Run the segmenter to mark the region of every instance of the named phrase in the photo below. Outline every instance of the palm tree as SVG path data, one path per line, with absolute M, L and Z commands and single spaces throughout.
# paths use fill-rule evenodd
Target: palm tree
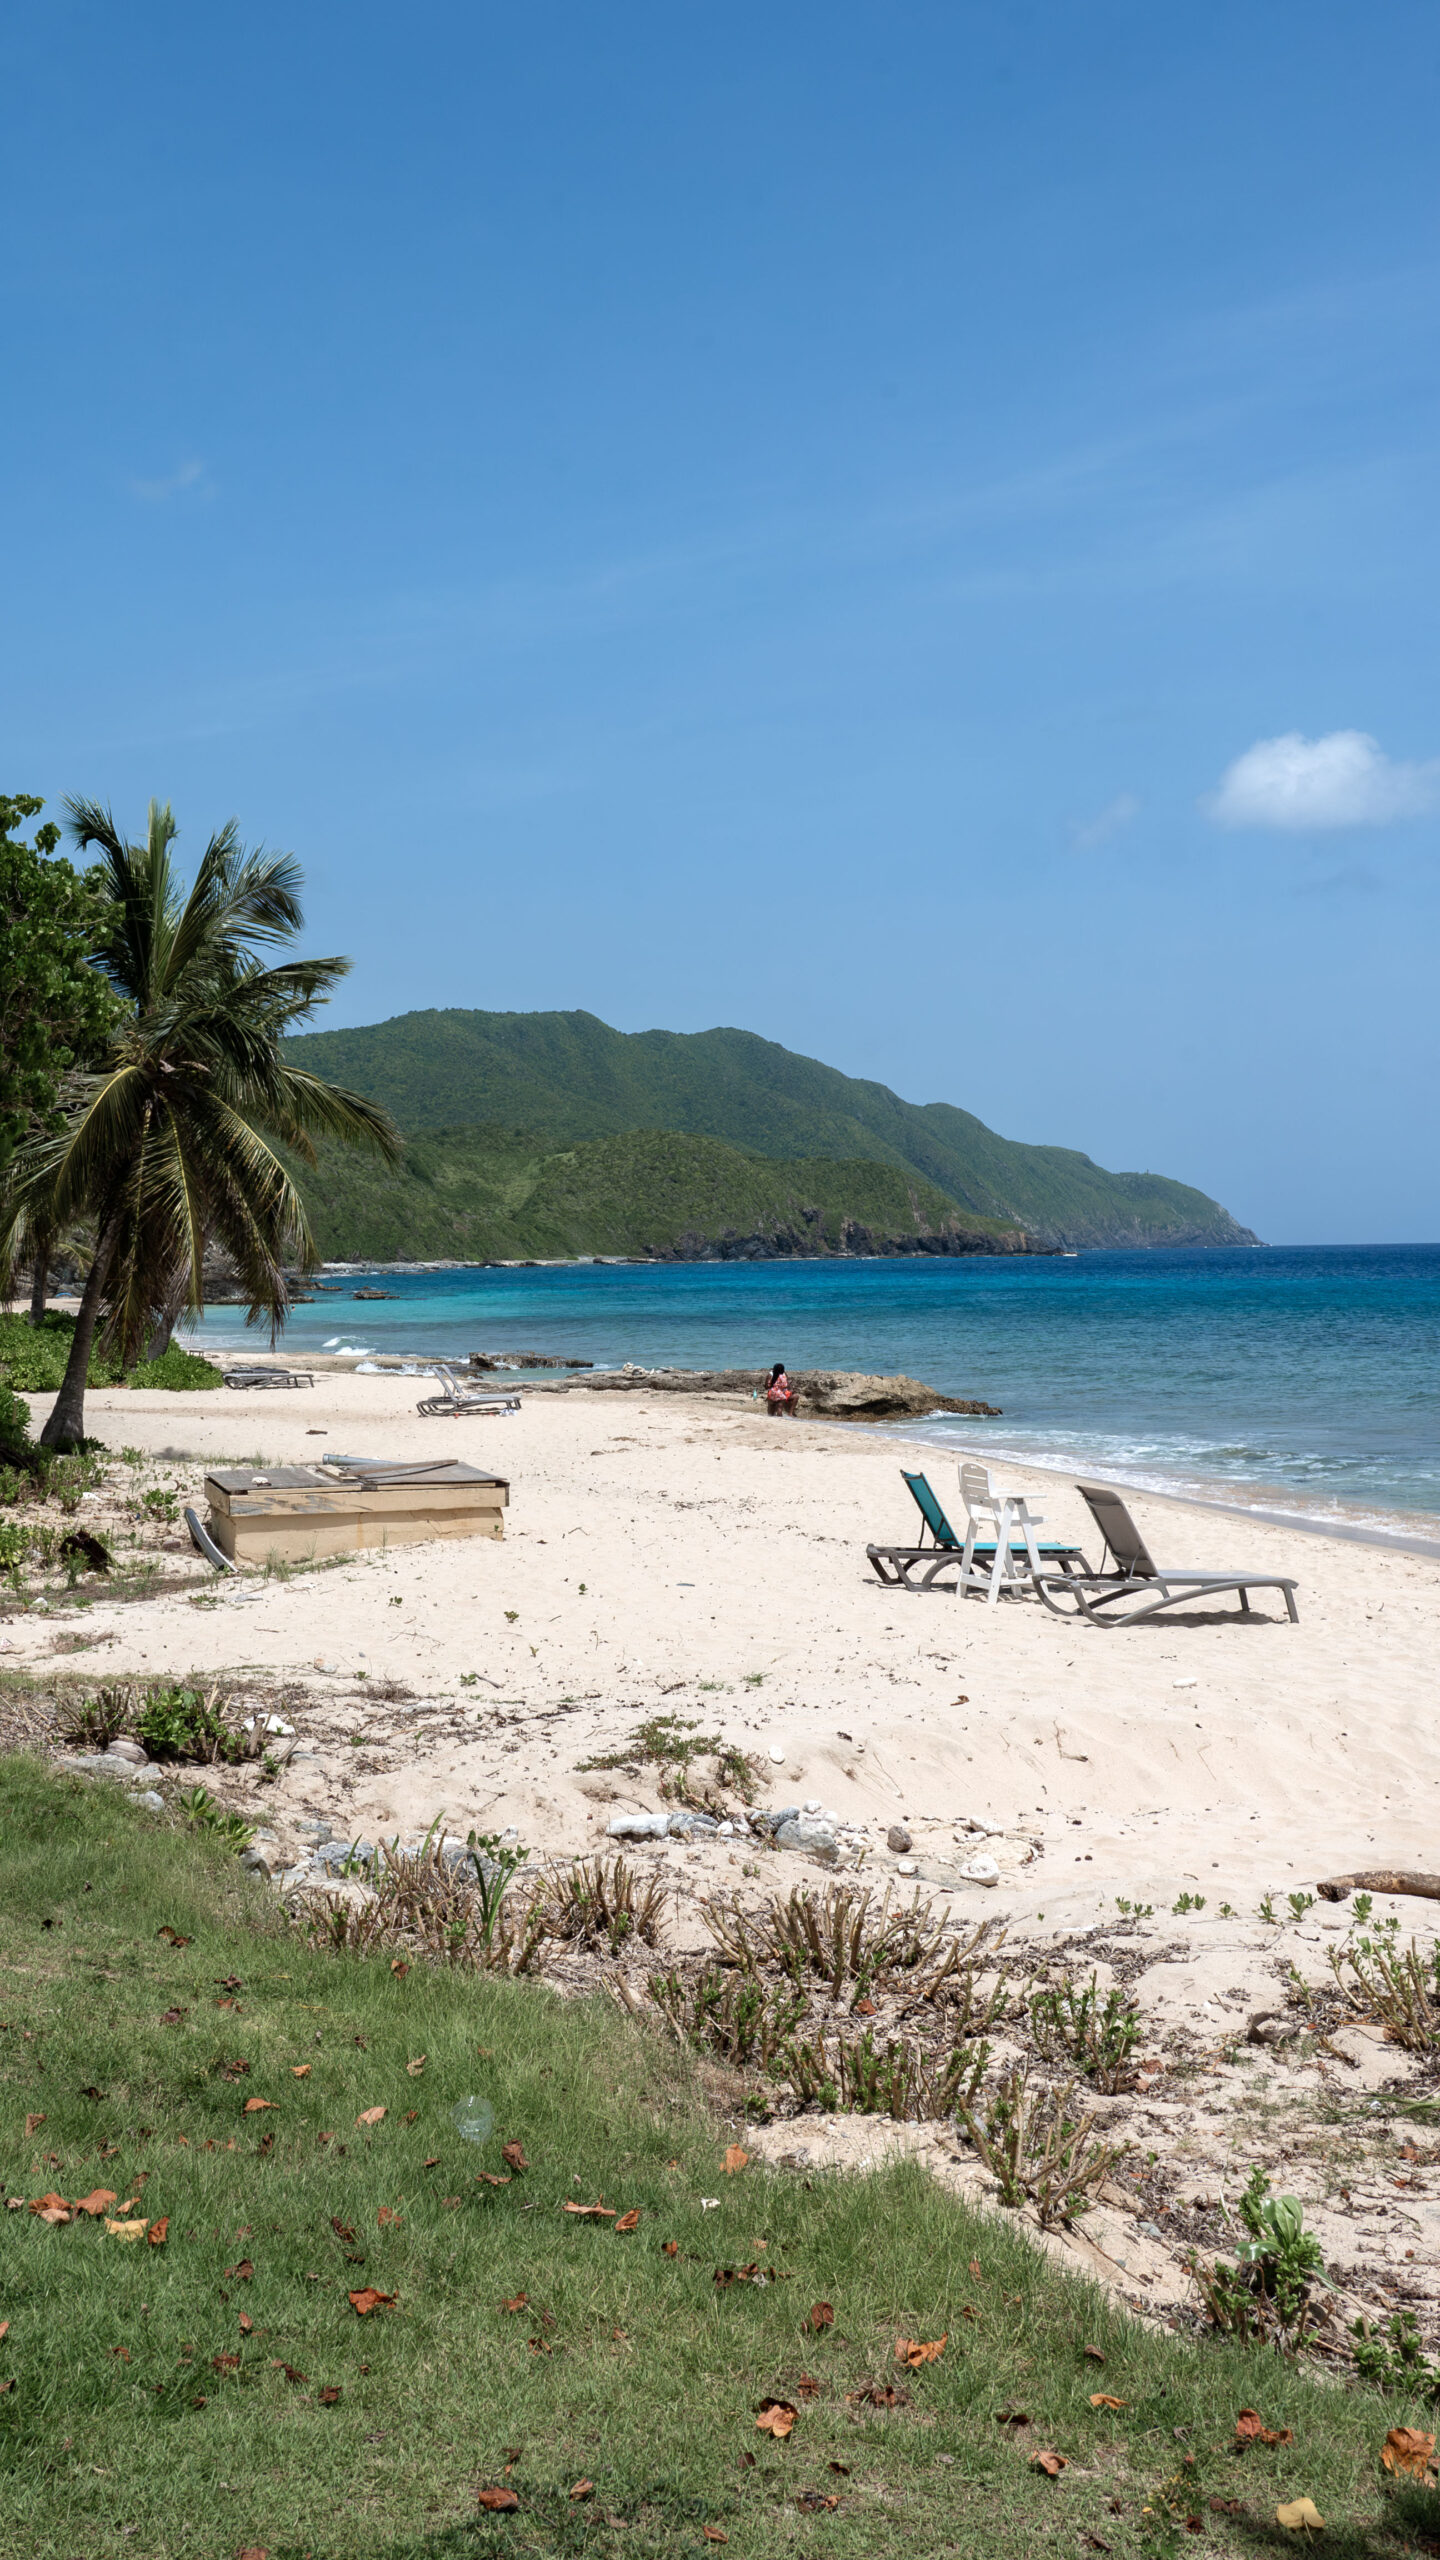
M 69 828 L 79 848 L 99 848 L 110 901 L 93 958 L 126 1007 L 103 1071 L 85 1076 L 64 1133 L 20 1149 L 10 1171 L 0 1248 L 23 1232 L 89 1219 L 96 1240 L 63 1383 L 41 1437 L 46 1446 L 71 1446 L 83 1438 L 85 1383 L 101 1313 L 104 1341 L 128 1366 L 179 1304 L 200 1307 L 206 1242 L 213 1240 L 228 1253 L 250 1302 L 250 1319 L 269 1317 L 273 1342 L 290 1309 L 286 1265 L 312 1270 L 318 1257 L 301 1198 L 276 1148 L 314 1162 L 314 1135 L 367 1147 L 394 1162 L 400 1142 L 383 1109 L 292 1064 L 281 1042 L 350 967 L 344 958 L 263 963 L 263 946 L 289 943 L 302 926 L 300 869 L 293 857 L 245 850 L 233 821 L 209 840 L 187 896 L 170 857 L 177 828 L 169 806 L 151 803 L 145 844 L 126 844 L 107 809 L 72 799 Z

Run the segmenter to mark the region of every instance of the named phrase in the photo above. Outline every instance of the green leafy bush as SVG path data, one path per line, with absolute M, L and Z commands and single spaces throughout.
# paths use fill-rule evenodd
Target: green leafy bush
M 27 1458 L 33 1448 L 29 1410 L 11 1385 L 0 1374 L 0 1453 L 12 1465 Z
M 217 1691 L 205 1694 L 192 1687 L 151 1686 L 134 1724 L 134 1732 L 152 1759 L 212 1763 L 220 1761 L 233 1763 L 252 1756 L 251 1738 L 235 1728 L 222 1712 Z
M 37 1329 L 25 1317 L 0 1315 L 0 1385 L 30 1393 L 54 1392 L 61 1385 L 75 1327 L 74 1315 L 50 1309 Z M 220 1387 L 220 1373 L 209 1362 L 173 1343 L 159 1359 L 139 1362 L 127 1376 L 132 1387 L 188 1392 Z M 92 1352 L 88 1375 L 89 1386 L 100 1387 L 118 1383 L 122 1375 L 119 1361 L 95 1348 Z M 29 1441 L 28 1412 L 16 1403 L 23 1441 Z M 0 1400 L 0 1450 L 6 1446 L 5 1407 Z

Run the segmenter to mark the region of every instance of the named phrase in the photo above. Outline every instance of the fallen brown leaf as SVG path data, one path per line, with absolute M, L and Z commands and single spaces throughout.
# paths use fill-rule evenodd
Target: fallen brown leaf
M 272 2368 L 282 2371 L 288 2381 L 293 2385 L 300 2385 L 306 2383 L 308 2379 L 304 2372 L 294 2367 L 283 2359 L 272 2359 Z
M 982 2273 L 981 2265 L 978 2259 L 972 2259 L 969 2263 L 969 2272 L 972 2278 L 979 2279 Z
M 832 2474 L 848 2477 L 850 2473 L 850 2466 L 833 2459 L 829 2462 L 828 2467 Z
M 1091 2393 L 1090 2398 L 1090 2406 L 1097 2408 L 1102 2408 L 1117 2412 L 1123 2410 L 1127 2403 L 1122 2399 L 1108 2393 Z
M 1289 2429 L 1273 2430 L 1267 2427 L 1257 2411 L 1247 2408 L 1238 2413 L 1236 2423 L 1236 2442 L 1241 2449 L 1255 2442 L 1271 2448 L 1287 2445 L 1293 2442 L 1293 2432 Z
M 64 2198 L 52 2191 L 38 2199 L 30 2200 L 29 2211 L 51 2227 L 69 2223 L 71 2217 L 70 2207 Z
M 703 2538 L 714 2543 L 723 2544 L 728 2544 L 728 2534 L 718 2526 L 708 2525 L 702 2528 Z
M 723 2172 L 727 2175 L 737 2174 L 748 2165 L 750 2155 L 739 2144 L 731 2144 L 726 2149 L 722 2163 Z
M 252 2096 L 245 2101 L 242 2112 L 246 2114 L 263 2111 L 273 2111 L 278 2103 Z
M 241 2357 L 238 2351 L 226 2351 L 212 2357 L 211 2362 L 214 2369 L 221 2372 L 239 2371 L 241 2364 Z
M 672 2239 L 661 2244 L 663 2254 L 673 2257 L 679 2255 L 679 2244 Z
M 948 2338 L 948 2332 L 938 2340 L 926 2342 L 897 2337 L 895 2347 L 896 2358 L 913 2370 L 937 2362 L 943 2354 Z
M 599 2201 L 590 2205 L 582 2205 L 568 2199 L 563 2206 L 564 2213 L 581 2218 L 615 2218 L 617 2209 L 607 2208 Z
M 95 2217 L 117 2201 L 115 2191 L 97 2188 L 84 2198 L 76 2200 L 74 2211 Z
M 140 2238 L 146 2233 L 147 2225 L 145 2219 L 114 2219 L 107 2217 L 105 2224 L 107 2235 L 129 2242 Z
M 797 2508 L 805 2512 L 827 2512 L 836 2510 L 841 2502 L 837 2493 L 826 2493 L 814 2488 L 808 2488 L 798 2493 L 796 2500 Z
M 1082 2540 L 1087 2548 L 1099 2552 L 1107 2553 L 1111 2550 L 1112 2546 L 1100 2536 L 1092 2532 L 1087 2532 L 1082 2535 Z
M 1057 2477 L 1068 2465 L 1068 2459 L 1051 2450 L 1040 2450 L 1032 2454 L 1029 2460 L 1029 2467 L 1039 2470 L 1049 2477 Z
M 1082 2350 L 1084 2357 L 1102 2366 L 1106 2361 L 1105 2353 L 1097 2346 L 1093 2344 L 1086 2344 Z
M 637 2229 L 640 2219 L 639 2209 L 632 2209 L 616 2220 L 614 2227 L 616 2233 L 630 2233 Z
M 171 2026 L 181 2023 L 186 2013 L 185 2008 L 178 2006 L 173 2006 L 160 2015 L 159 2024 Z
M 398 1978 L 402 1978 L 408 1974 L 410 1967 L 406 1961 L 399 1959 L 394 1959 L 391 1964 L 390 1968 L 392 1975 Z
M 796 2424 L 798 2412 L 792 2403 L 776 2399 L 767 2399 L 761 2403 L 755 2424 L 758 2431 L 768 2432 L 778 2441 L 788 2438 Z
M 812 2305 L 805 2322 L 802 2326 L 808 2326 L 812 2332 L 819 2333 L 834 2325 L 834 2307 L 828 2302 L 820 2301 Z
M 379 2227 L 397 2226 L 403 2222 L 403 2216 L 398 2209 L 383 2206 L 378 2209 L 377 2220 Z
M 1278 2506 L 1276 2510 L 1276 2521 L 1287 2531 L 1324 2530 L 1324 2521 L 1309 2496 L 1303 2496 L 1295 2500 Z
M 521 2290 L 514 2298 L 503 2301 L 500 2307 L 502 2312 L 512 2314 L 528 2307 L 528 2294 Z
M 1243 2515 L 1246 2511 L 1244 2502 L 1237 2499 L 1227 2499 L 1215 2494 L 1206 2501 L 1211 2512 L 1232 2515 Z
M 408 2060 L 406 2065 L 407 2075 L 417 2077 L 422 2074 L 426 2066 L 427 2056 L 422 2054 Z
M 854 2406 L 869 2406 L 889 2410 L 910 2404 L 910 2393 L 887 2382 L 877 2381 L 860 2387 L 846 2395 L 848 2404 Z
M 25 2134 L 27 2138 L 33 2136 L 43 2125 L 47 2119 L 44 2112 L 33 2112 L 26 2115 L 25 2122 Z
M 354 2244 L 357 2235 L 355 2228 L 332 2214 L 331 2221 L 331 2229 L 341 2241 L 347 2244 Z
M 517 2139 L 511 2139 L 502 2146 L 501 2156 L 512 2171 L 523 2174 L 530 2165 L 524 2152 L 522 2143 Z
M 1397 2476 L 1425 2477 L 1435 2450 L 1435 2435 L 1412 2427 L 1395 2427 L 1388 2432 L 1381 2450 L 1380 2460 L 1386 2469 Z
M 553 2343 L 541 2336 L 532 2336 L 527 2342 L 531 2352 L 538 2356 L 550 2356 L 553 2352 Z
M 571 2501 L 583 2501 L 594 2494 L 594 2482 L 587 2478 L 583 2478 L 576 2481 L 571 2487 L 568 2494 Z
M 519 2499 L 514 2491 L 505 2487 L 487 2487 L 478 2492 L 478 2505 L 489 2512 L 510 2512 L 519 2509 Z
M 393 2307 L 397 2300 L 397 2295 L 383 2293 L 372 2286 L 349 2292 L 348 2298 L 357 2315 L 364 2317 L 383 2307 Z
M 147 2235 L 147 2245 L 154 2247 L 164 2247 L 168 2241 L 169 2214 L 151 2220 Z
M 1027 2427 L 1031 2424 L 1030 2415 L 1022 2410 L 1007 2409 L 996 2413 L 996 2423 L 1017 2427 Z
M 123 2345 L 118 2345 L 111 2348 L 110 2352 L 112 2356 L 127 2363 L 131 2362 L 131 2351 Z
M 357 2129 L 361 2129 L 376 2125 L 383 2120 L 387 2111 L 383 2105 L 373 2107 L 361 2113 L 355 2120 Z
M 290 2066 L 292 2076 L 299 2078 L 310 2076 L 313 2066 L 308 2062 L 304 2064 Z
M 255 2275 L 254 2262 L 247 2258 L 224 2270 L 226 2277 L 241 2281 L 249 2281 Z
M 477 2174 L 477 2182 L 482 2182 L 497 2187 L 502 2186 L 511 2182 L 508 2174 L 504 2175 L 482 2171 Z
M 238 2325 L 243 2337 L 253 2333 L 254 2327 L 254 2322 L 249 2314 L 242 2312 L 238 2317 Z
M 810 2400 L 818 2396 L 822 2386 L 817 2378 L 806 2373 L 799 2376 L 795 2387 L 801 2399 Z
M 192 1943 L 192 1939 L 178 1932 L 167 1923 L 157 1930 L 156 1935 L 157 1939 L 177 1948 L 186 1946 Z
M 328 2385 L 322 2387 L 316 2394 L 317 2403 L 329 2407 L 337 2405 L 342 2396 L 341 2386 Z

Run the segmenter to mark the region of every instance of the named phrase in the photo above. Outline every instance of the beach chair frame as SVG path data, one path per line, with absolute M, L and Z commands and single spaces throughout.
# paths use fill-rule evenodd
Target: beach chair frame
M 1011 1545 L 1002 1571 L 998 1542 L 977 1537 L 978 1521 L 970 1515 L 965 1538 L 958 1537 L 926 1476 L 901 1468 L 902 1478 L 920 1511 L 929 1541 L 909 1546 L 866 1545 L 867 1560 L 883 1585 L 912 1592 L 977 1590 L 994 1600 L 1002 1587 L 1028 1597 L 1033 1575 L 1055 1566 L 1064 1577 L 1077 1566 L 1088 1571 L 1082 1552 L 1067 1541 L 1037 1542 L 1031 1535 L 1033 1520 L 1026 1522 L 1026 1538 Z M 958 1577 L 953 1584 L 938 1579 L 953 1567 Z
M 1239 1615 L 1252 1615 L 1249 1593 L 1258 1589 L 1277 1589 L 1283 1594 L 1290 1622 L 1298 1623 L 1295 1579 L 1279 1575 L 1168 1568 L 1156 1564 L 1120 1493 L 1112 1487 L 1081 1482 L 1076 1487 L 1102 1534 L 1105 1558 L 1099 1571 L 1056 1576 L 1032 1567 L 1031 1580 L 1037 1595 L 1053 1612 L 1067 1618 L 1082 1617 L 1093 1626 L 1132 1625 L 1194 1600 L 1236 1592 Z
M 433 1374 L 442 1381 L 442 1393 L 418 1401 L 417 1413 L 428 1418 L 455 1417 L 468 1412 L 491 1414 L 517 1412 L 522 1408 L 519 1393 L 503 1393 L 478 1389 L 459 1376 L 451 1365 L 444 1362 L 435 1362 Z

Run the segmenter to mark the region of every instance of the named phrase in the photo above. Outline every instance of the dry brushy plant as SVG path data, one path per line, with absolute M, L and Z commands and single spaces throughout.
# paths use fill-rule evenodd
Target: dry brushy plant
M 797 1886 L 786 1896 L 775 1895 L 758 1914 L 744 1911 L 733 1896 L 711 1898 L 700 1906 L 724 1962 L 752 1974 L 773 1967 L 797 1984 L 812 1976 L 822 1981 L 836 2001 L 848 1992 L 853 2003 L 879 1984 L 904 1978 L 917 1997 L 932 1997 L 959 1974 L 987 1936 L 983 1926 L 966 1948 L 947 1940 L 948 1908 L 937 1923 L 931 1903 L 916 1896 L 908 1905 L 892 1905 L 889 1890 L 881 1900 L 870 1887 L 831 1884 L 818 1893 L 807 1885 Z
M 548 1934 L 546 1885 L 520 1886 L 504 1877 L 499 1890 L 470 1863 L 452 1864 L 443 1857 L 433 1835 L 417 1851 L 403 1851 L 396 1844 L 378 1851 L 373 1892 L 361 1901 L 332 1895 L 310 1921 L 311 1936 L 337 1953 L 370 1954 L 392 1947 L 451 1966 L 519 1974 L 531 1971 Z
M 614 1956 L 633 1939 L 655 1948 L 668 1898 L 667 1890 L 658 1877 L 641 1878 L 618 1853 L 612 1858 L 597 1857 L 548 1874 L 543 1885 L 546 1932 L 555 1939 L 590 1948 L 603 1946 Z
M 735 2066 L 770 2069 L 808 2007 L 805 1993 L 792 1987 L 764 1985 L 755 1975 L 712 1965 L 687 1980 L 676 1971 L 650 1976 L 649 1994 L 677 2036 L 701 2051 L 711 2052 Z
M 1359 2014 L 1384 2025 L 1391 2039 L 1410 2052 L 1423 2055 L 1440 2048 L 1440 1944 L 1433 1949 L 1428 1970 L 1414 1938 L 1403 1954 L 1395 1944 L 1366 1937 L 1328 1955 L 1331 1968 L 1351 2007 Z
M 868 2028 L 859 2036 L 829 2038 L 820 2033 L 807 2043 L 792 2039 L 777 2060 L 776 2075 L 785 2079 L 801 2102 L 828 2109 L 887 2115 L 895 2120 L 931 2121 L 952 2115 L 977 2091 L 989 2058 L 989 2045 L 976 2046 L 957 2034 L 938 2050 L 918 2040 L 890 2037 L 880 2046 Z
M 1111 1988 L 1102 1998 L 1094 1972 L 1088 1984 L 1078 1989 L 1068 1973 L 1059 1985 L 1032 1992 L 1029 2003 L 1030 2028 L 1038 2052 L 1049 2061 L 1074 2065 L 1104 2094 L 1117 2094 L 1131 2079 L 1131 2057 L 1142 2033 L 1139 2006 L 1118 1988 Z
M 1078 2084 L 1072 2080 L 1059 2090 L 1031 2088 L 1028 2066 L 1017 2065 L 1004 2072 L 992 2088 L 959 2098 L 956 2111 L 971 2143 L 997 2182 L 1002 2202 L 1013 2209 L 1033 2200 L 1043 2227 L 1058 2219 L 1075 2219 L 1093 2203 L 1097 2190 L 1131 2147 L 1128 2143 L 1102 2144 L 1093 2139 L 1097 2119 L 1075 2105 Z

